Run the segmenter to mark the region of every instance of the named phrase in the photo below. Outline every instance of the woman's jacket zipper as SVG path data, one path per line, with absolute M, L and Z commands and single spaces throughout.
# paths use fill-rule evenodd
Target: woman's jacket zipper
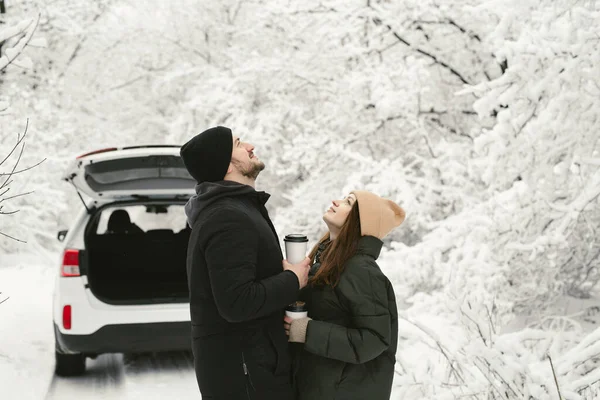
M 248 368 L 245 361 L 244 353 L 242 351 L 242 364 L 243 370 L 248 382 L 254 391 L 256 390 L 252 382 Z M 246 389 L 248 400 L 252 400 L 249 390 L 248 385 L 246 385 Z

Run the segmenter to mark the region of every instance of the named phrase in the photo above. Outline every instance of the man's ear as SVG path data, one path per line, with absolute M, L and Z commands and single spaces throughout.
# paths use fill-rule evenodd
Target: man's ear
M 233 165 L 234 164 L 230 163 L 227 171 L 227 174 L 229 174 L 233 172 Z

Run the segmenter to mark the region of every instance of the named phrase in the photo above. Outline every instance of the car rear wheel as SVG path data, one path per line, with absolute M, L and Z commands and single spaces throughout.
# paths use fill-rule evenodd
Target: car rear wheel
M 55 351 L 56 365 L 55 371 L 57 375 L 62 376 L 73 376 L 82 375 L 85 371 L 85 361 L 86 357 L 82 354 L 63 354 Z

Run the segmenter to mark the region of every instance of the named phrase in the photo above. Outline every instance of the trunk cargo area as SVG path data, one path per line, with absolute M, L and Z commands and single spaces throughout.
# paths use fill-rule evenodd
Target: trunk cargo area
M 186 268 L 186 258 L 190 229 L 183 225 L 182 229 L 175 231 L 171 229 L 151 229 L 144 231 L 140 229 L 124 232 L 117 229 L 113 231 L 109 229 L 102 234 L 93 233 L 86 236 L 86 251 L 85 262 L 89 285 L 92 292 L 98 299 L 109 304 L 136 304 L 181 303 L 189 301 Z

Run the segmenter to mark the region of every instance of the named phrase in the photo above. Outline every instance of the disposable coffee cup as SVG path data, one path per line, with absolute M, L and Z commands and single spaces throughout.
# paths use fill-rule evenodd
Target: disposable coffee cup
M 296 319 L 303 318 L 308 316 L 308 313 L 305 304 L 305 302 L 300 301 L 296 301 L 286 307 L 285 312 L 286 316 L 291 317 L 289 318 Z
M 284 239 L 286 255 L 286 260 L 292 264 L 296 264 L 302 261 L 306 256 L 308 239 L 305 235 L 299 234 L 287 234 Z

